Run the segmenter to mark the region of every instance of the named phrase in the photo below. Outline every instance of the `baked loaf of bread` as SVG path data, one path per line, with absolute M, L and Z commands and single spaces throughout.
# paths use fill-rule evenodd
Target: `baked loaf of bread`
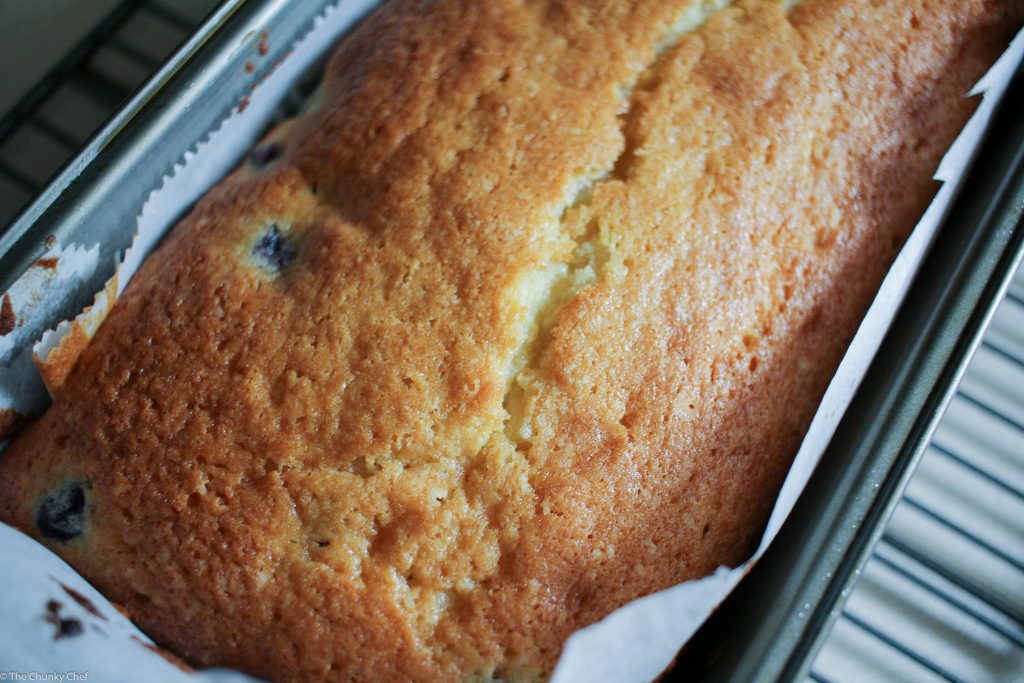
M 210 192 L 146 262 L 69 374 L 49 411 L 26 430 L 0 460 L 0 516 L 56 550 L 159 642 L 198 665 L 228 665 L 276 680 L 538 679 L 550 674 L 566 636 L 632 599 L 747 557 L 825 388 L 894 255 L 936 190 L 930 174 L 974 107 L 964 94 L 998 55 L 1024 15 L 1024 3 L 1004 0 L 769 1 L 595 0 L 394 1 L 377 11 L 343 42 L 330 62 L 315 108 L 271 134 L 246 165 Z

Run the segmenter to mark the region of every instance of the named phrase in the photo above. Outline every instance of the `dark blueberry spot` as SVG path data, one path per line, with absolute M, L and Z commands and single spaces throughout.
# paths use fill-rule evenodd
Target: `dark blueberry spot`
M 263 168 L 279 158 L 283 152 L 283 148 L 277 142 L 273 142 L 254 148 L 249 155 L 249 163 L 255 167 L 259 168 Z
M 35 524 L 44 536 L 60 541 L 68 541 L 82 534 L 85 520 L 85 492 L 79 483 L 69 482 L 46 495 L 36 509 Z
M 295 255 L 295 249 L 281 234 L 276 223 L 272 224 L 268 230 L 261 236 L 252 249 L 252 255 L 262 262 L 267 269 L 279 272 L 285 268 L 293 259 Z
M 82 624 L 79 620 L 72 618 L 66 618 L 59 621 L 58 630 L 55 639 L 78 636 L 82 634 L 83 630 Z

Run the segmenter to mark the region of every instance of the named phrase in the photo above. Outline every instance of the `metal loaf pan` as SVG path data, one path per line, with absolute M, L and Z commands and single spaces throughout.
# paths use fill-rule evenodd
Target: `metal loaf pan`
M 808 486 L 767 554 L 682 652 L 665 679 L 741 681 L 801 679 L 805 674 L 844 596 L 893 507 L 1024 250 L 1024 75 L 1019 72 L 949 219 L 940 232 L 876 358 Z M 136 218 L 150 192 L 172 168 L 243 99 L 261 72 L 244 77 L 259 32 L 270 31 L 269 51 L 259 63 L 265 73 L 312 25 L 329 1 L 225 0 L 219 8 L 0 236 L 0 291 L 4 291 L 43 253 L 47 236 L 56 235 L 61 243 L 103 244 L 104 260 L 93 289 L 85 290 L 74 304 L 80 310 L 113 271 L 113 254 L 129 246 Z

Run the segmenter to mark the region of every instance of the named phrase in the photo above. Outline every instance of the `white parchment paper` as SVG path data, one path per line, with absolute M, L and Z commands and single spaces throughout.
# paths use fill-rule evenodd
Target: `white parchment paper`
M 1023 33 L 971 93 L 985 93 L 981 106 L 943 160 L 935 177 L 945 183 L 896 261 L 829 388 L 783 488 L 757 553 L 746 564 L 639 599 L 570 637 L 554 676 L 554 681 L 646 681 L 660 674 L 681 647 L 765 550 L 788 515 L 820 457 L 884 335 L 940 223 L 961 184 L 965 169 L 1024 51 Z M 253 679 L 224 670 L 185 674 L 144 644 L 150 641 L 58 557 L 20 533 L 0 523 L 0 672 L 33 672 L 67 674 L 89 672 L 89 681 L 244 681 Z M 150 195 L 139 217 L 136 239 L 117 268 L 113 291 L 120 294 L 146 255 L 169 228 L 169 217 L 181 215 L 200 195 L 230 171 L 259 135 L 295 79 L 330 48 L 355 20 L 378 2 L 374 0 L 344 0 L 326 11 L 309 35 L 297 44 L 280 66 L 251 94 L 246 105 L 235 112 L 177 165 Z M 36 401 L 42 386 L 28 371 L 33 348 L 44 357 L 66 335 L 67 323 L 41 338 L 59 306 L 52 306 L 54 291 L 87 281 L 97 266 L 98 250 L 74 246 L 56 247 L 62 268 L 51 274 L 28 274 L 10 291 L 17 294 L 18 331 L 0 339 L 0 409 Z M 99 326 L 112 301 L 100 300 L 81 321 L 93 330 Z M 59 620 L 71 618 L 83 624 L 81 635 L 59 638 Z M 95 613 L 76 601 L 66 588 L 86 597 Z M 61 604 L 55 618 L 53 603 Z
M 64 248 L 54 243 L 4 295 L 4 305 L 9 307 L 15 319 L 15 328 L 0 337 L 0 408 L 12 409 L 24 415 L 46 400 L 46 391 L 32 361 L 33 345 L 66 307 L 69 300 L 86 285 L 99 264 L 99 249 L 97 244 L 87 249 L 74 244 Z

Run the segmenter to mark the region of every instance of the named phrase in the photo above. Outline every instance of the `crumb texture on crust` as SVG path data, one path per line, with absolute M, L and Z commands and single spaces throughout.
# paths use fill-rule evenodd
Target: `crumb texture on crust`
M 245 166 L 208 194 L 143 266 L 66 378 L 52 408 L 0 458 L 0 517 L 40 537 L 131 614 L 154 639 L 198 665 L 228 665 L 277 680 L 522 680 L 547 676 L 567 635 L 633 598 L 742 560 L 752 547 L 823 391 L 889 264 L 936 189 L 929 175 L 975 105 L 962 96 L 1001 51 L 1024 13 L 1022 3 L 988 0 L 627 1 L 393 1 L 374 13 L 334 53 L 314 107 L 275 131 Z M 46 500 L 59 536 L 45 538 L 33 524 Z

